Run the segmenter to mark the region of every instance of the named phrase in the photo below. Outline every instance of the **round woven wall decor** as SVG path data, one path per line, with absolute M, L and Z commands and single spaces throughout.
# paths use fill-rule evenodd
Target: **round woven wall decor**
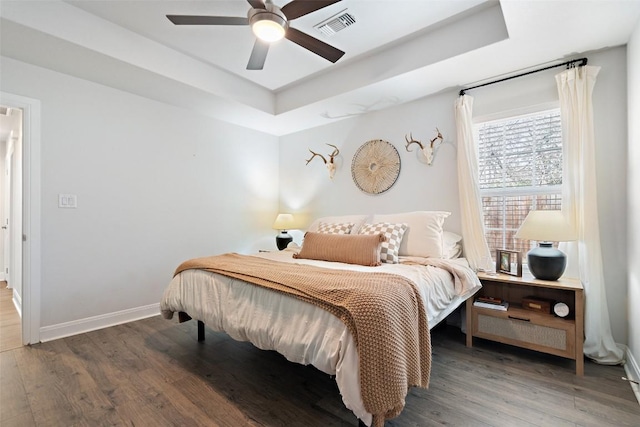
M 398 152 L 394 146 L 388 142 L 383 140 L 371 140 L 361 145 L 353 157 L 351 169 L 354 182 L 359 189 L 370 194 L 379 194 L 385 192 L 394 184 L 398 177 L 400 172 L 400 157 Z

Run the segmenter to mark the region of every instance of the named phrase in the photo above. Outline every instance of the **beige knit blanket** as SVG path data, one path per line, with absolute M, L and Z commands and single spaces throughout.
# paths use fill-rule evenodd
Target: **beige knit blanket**
M 430 336 L 425 309 L 417 286 L 408 278 L 388 273 L 373 273 L 327 269 L 314 266 L 273 261 L 257 257 L 235 254 L 223 255 L 193 259 L 182 263 L 177 269 L 175 274 L 188 269 L 202 269 L 235 278 L 290 295 L 318 306 L 330 312 L 343 321 L 353 336 L 359 352 L 361 394 L 365 409 L 373 415 L 373 426 L 382 427 L 385 419 L 392 418 L 400 414 L 404 406 L 408 389 L 413 386 L 428 388 L 431 362 L 431 351 Z

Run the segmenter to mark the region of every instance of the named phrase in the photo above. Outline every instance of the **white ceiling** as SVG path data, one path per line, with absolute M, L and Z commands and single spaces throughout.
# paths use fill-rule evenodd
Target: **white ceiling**
M 271 46 L 264 69 L 260 71 L 247 71 L 246 67 L 255 39 L 249 26 L 175 26 L 165 18 L 166 14 L 246 17 L 251 6 L 245 0 L 217 1 L 88 1 L 67 0 L 67 2 L 86 11 L 202 61 L 254 82 L 270 90 L 277 90 L 306 77 L 328 69 L 333 64 L 287 40 L 275 43 Z M 340 63 L 368 53 L 390 42 L 412 34 L 430 25 L 457 14 L 483 1 L 384 1 L 374 0 L 364 1 L 344 0 L 289 22 L 291 26 L 346 52 Z M 313 26 L 345 10 L 356 18 L 356 23 L 328 38 Z M 273 3 L 281 7 L 291 0 L 277 0 Z
M 99 0 L 29 1 L 1 0 L 0 5 L 0 47 L 2 55 L 49 68 L 193 110 L 203 114 L 276 135 L 281 135 L 325 124 L 335 120 L 414 100 L 448 88 L 465 86 L 498 76 L 572 58 L 583 52 L 625 44 L 640 15 L 640 0 L 555 1 L 511 0 L 501 2 L 481 0 L 344 0 L 292 21 L 290 25 L 346 52 L 343 58 L 333 64 L 287 40 L 282 40 L 271 47 L 263 71 L 249 71 L 245 69 L 255 39 L 248 26 L 174 26 L 164 15 L 171 14 L 230 16 L 245 16 L 250 7 L 246 0 L 212 1 Z M 328 38 L 313 27 L 345 9 L 356 18 L 356 23 Z M 289 0 L 274 0 L 275 5 L 284 6 Z

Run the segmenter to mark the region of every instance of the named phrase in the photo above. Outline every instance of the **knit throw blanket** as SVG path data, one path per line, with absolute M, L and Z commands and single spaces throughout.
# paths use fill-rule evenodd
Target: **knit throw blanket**
M 357 345 L 360 364 L 360 383 L 362 399 L 366 410 L 372 414 L 374 427 L 382 427 L 385 419 L 396 417 L 402 411 L 409 388 L 413 386 L 428 388 L 431 362 L 431 351 L 430 336 L 425 309 L 417 286 L 410 280 L 402 276 L 386 273 L 373 273 L 327 269 L 314 266 L 273 261 L 257 257 L 235 254 L 223 255 L 193 259 L 182 263 L 177 269 L 175 274 L 188 269 L 201 269 L 235 278 L 287 294 L 325 309 L 343 321 L 353 336 Z

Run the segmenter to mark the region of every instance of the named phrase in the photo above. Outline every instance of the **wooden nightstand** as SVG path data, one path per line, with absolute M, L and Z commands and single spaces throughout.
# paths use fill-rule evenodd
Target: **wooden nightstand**
M 562 278 L 557 281 L 545 281 L 536 279 L 532 276 L 517 277 L 503 274 L 493 275 L 477 273 L 484 287 L 473 297 L 466 301 L 467 319 L 467 332 L 466 345 L 471 348 L 474 336 L 572 359 L 576 361 L 576 375 L 582 376 L 584 372 L 583 343 L 584 337 L 584 294 L 582 285 L 579 280 Z M 521 305 L 523 298 L 530 296 L 566 303 L 571 313 L 565 319 L 552 314 L 523 309 Z M 475 298 L 480 296 L 488 296 L 500 298 L 509 302 L 508 311 L 502 311 L 478 307 L 473 305 Z

